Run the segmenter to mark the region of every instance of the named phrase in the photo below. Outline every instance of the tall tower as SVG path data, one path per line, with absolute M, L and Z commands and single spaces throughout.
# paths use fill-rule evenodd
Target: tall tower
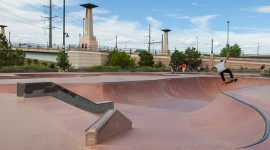
M 168 54 L 169 50 L 168 41 L 168 32 L 172 31 L 169 29 L 164 29 L 160 31 L 164 31 L 164 37 L 163 44 L 163 48 L 161 53 L 164 54 Z
M 93 28 L 93 22 L 92 9 L 97 7 L 99 7 L 95 5 L 90 3 L 85 4 L 79 5 L 86 8 L 86 12 L 84 26 L 84 30 L 82 38 L 81 36 L 80 44 L 81 48 L 85 49 L 96 50 L 98 49 L 98 43 L 95 36 L 94 37 Z
M 0 28 L 0 34 L 4 34 L 2 35 L 5 36 L 5 29 L 3 28 L 8 27 L 4 25 L 0 25 L 1 30 Z

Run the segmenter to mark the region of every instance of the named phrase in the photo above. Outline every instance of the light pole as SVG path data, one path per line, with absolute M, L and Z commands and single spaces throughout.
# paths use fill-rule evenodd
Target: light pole
M 198 50 L 198 37 L 196 37 L 197 39 L 197 52 Z
M 259 55 L 259 44 L 258 42 L 257 51 L 257 55 Z
M 63 47 L 62 48 L 64 52 L 65 50 L 65 35 L 66 37 L 65 28 L 65 0 L 63 0 Z
M 227 21 L 227 48 L 229 48 L 229 25 L 230 21 Z
M 65 32 L 65 0 L 63 0 L 63 42 L 62 49 L 63 53 L 62 66 L 63 71 L 65 71 L 65 37 L 69 37 L 68 33 Z
M 10 35 L 11 37 L 11 32 L 9 32 L 9 43 L 11 47 Z
M 116 47 L 115 47 L 117 50 L 117 33 L 116 36 Z
M 81 44 L 81 34 L 79 32 L 79 49 L 81 47 L 80 42 Z
M 84 37 L 84 30 L 85 32 L 84 26 L 85 22 L 85 18 L 83 18 L 83 34 L 82 34 Z

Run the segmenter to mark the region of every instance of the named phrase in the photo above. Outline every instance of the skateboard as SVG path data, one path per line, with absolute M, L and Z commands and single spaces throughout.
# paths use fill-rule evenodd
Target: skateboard
M 238 79 L 236 78 L 234 79 L 233 79 L 229 81 L 226 82 L 226 84 L 222 83 L 225 85 L 238 81 Z

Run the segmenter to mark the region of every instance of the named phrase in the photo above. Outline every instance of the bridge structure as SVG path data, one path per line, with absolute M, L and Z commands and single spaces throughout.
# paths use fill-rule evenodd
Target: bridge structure
M 81 68 L 88 67 L 96 65 L 102 65 L 106 63 L 109 52 L 113 50 L 115 47 L 103 46 L 99 46 L 97 50 L 92 49 L 88 49 L 82 48 L 78 45 L 70 45 L 66 48 L 66 52 L 69 58 L 69 60 L 74 68 Z M 47 45 L 31 44 L 17 44 L 13 45 L 13 49 L 22 49 L 26 54 L 26 58 L 37 59 L 48 61 L 56 62 L 57 54 L 61 50 L 61 46 L 54 45 L 51 49 Z M 227 67 L 232 68 L 238 69 L 242 68 L 255 69 L 261 68 L 259 67 L 264 64 L 266 68 L 270 68 L 270 55 L 245 55 L 244 57 L 238 58 L 230 58 L 227 62 Z M 224 58 L 220 57 L 217 57 L 212 54 L 206 55 L 201 56 L 201 68 L 205 68 L 207 66 L 211 66 L 217 63 Z M 170 54 L 162 55 L 162 53 L 157 54 L 153 53 L 155 63 L 161 61 L 164 65 L 168 67 L 170 62 Z M 131 54 L 131 57 L 135 59 L 136 62 L 138 62 L 140 58 L 138 55 L 139 52 L 136 52 L 136 49 L 131 49 L 125 52 Z

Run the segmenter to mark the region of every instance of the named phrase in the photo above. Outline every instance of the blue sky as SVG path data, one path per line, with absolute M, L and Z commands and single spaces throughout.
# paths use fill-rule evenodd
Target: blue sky
M 228 0 L 224 1 L 210 0 L 138 0 L 134 1 L 120 0 L 66 0 L 66 31 L 70 36 L 65 43 L 70 44 L 79 44 L 79 34 L 82 34 L 82 22 L 86 11 L 79 4 L 92 3 L 100 7 L 94 9 L 94 33 L 98 41 L 101 46 L 115 46 L 115 37 L 117 34 L 118 40 L 118 47 L 123 48 L 134 48 L 147 49 L 148 35 L 148 26 L 151 25 L 151 42 L 160 42 L 163 32 L 159 30 L 167 28 L 172 30 L 169 34 L 169 48 L 172 50 L 177 49 L 182 51 L 189 47 L 197 47 L 197 38 L 198 40 L 198 51 L 205 53 L 209 53 L 211 49 L 211 39 L 214 39 L 214 52 L 217 53 L 227 44 L 227 29 L 228 25 L 227 21 L 230 21 L 229 26 L 229 44 L 233 45 L 236 43 L 240 46 L 245 54 L 256 53 L 263 54 L 267 53 L 270 54 L 270 2 L 267 0 Z M 48 16 L 48 10 L 42 5 L 48 5 L 50 0 L 12 0 L 6 1 L 1 0 L 0 12 L 0 24 L 7 25 L 6 32 L 11 32 L 11 41 L 15 42 L 34 43 L 39 43 L 46 44 L 48 40 L 48 30 L 44 29 L 48 27 L 48 22 L 44 17 Z M 53 0 L 53 4 L 57 6 L 53 10 L 53 15 L 60 16 L 54 19 L 53 26 L 56 27 L 53 31 L 53 43 L 61 45 L 62 41 L 62 10 L 63 0 Z M 153 44 L 151 49 L 159 51 L 161 46 L 160 44 Z

